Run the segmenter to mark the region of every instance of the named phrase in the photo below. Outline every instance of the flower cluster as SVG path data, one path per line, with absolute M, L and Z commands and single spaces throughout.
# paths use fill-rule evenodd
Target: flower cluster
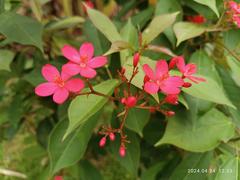
M 228 9 L 227 14 L 229 15 L 230 21 L 237 25 L 240 29 L 240 4 L 236 3 L 238 2 L 232 1 L 228 1 L 226 5 Z
M 116 116 L 121 120 L 118 128 L 111 127 L 111 125 L 103 126 L 99 134 L 102 136 L 99 142 L 99 147 L 104 147 L 108 139 L 111 141 L 115 141 L 116 134 L 120 136 L 119 151 L 119 155 L 123 157 L 125 156 L 127 147 L 126 144 L 130 142 L 127 138 L 127 136 L 124 131 L 124 125 L 130 109 L 135 108 L 147 110 L 151 112 L 155 112 L 157 111 L 169 117 L 174 115 L 176 113 L 162 106 L 166 104 L 178 105 L 178 96 L 180 93 L 182 88 L 189 88 L 194 83 L 205 82 L 204 78 L 193 76 L 197 71 L 197 65 L 190 63 L 186 65 L 183 56 L 176 56 L 171 59 L 169 65 L 166 60 L 157 60 L 155 67 L 151 67 L 147 64 L 138 63 L 141 61 L 141 53 L 139 52 L 134 53 L 132 60 L 132 69 L 129 78 L 129 71 L 127 74 L 125 68 L 122 68 L 118 73 L 119 78 L 121 81 L 120 85 L 115 88 L 113 97 L 95 91 L 90 81 L 93 78 L 98 74 L 95 69 L 104 66 L 107 62 L 107 58 L 103 56 L 94 57 L 94 46 L 90 43 L 85 43 L 80 47 L 79 51 L 69 45 L 65 45 L 62 49 L 62 54 L 69 61 L 63 65 L 61 73 L 53 65 L 47 64 L 42 69 L 42 75 L 48 81 L 39 85 L 35 89 L 35 93 L 40 96 L 48 96 L 53 95 L 53 101 L 59 104 L 61 104 L 66 101 L 70 93 L 80 96 L 81 95 L 88 95 L 90 94 L 107 98 L 111 101 L 118 102 L 115 104 L 120 104 L 120 109 L 124 109 Z M 137 91 L 131 92 L 131 87 L 133 79 L 137 76 L 140 71 L 146 75 L 142 80 L 143 84 L 142 89 L 138 89 Z M 156 94 L 161 93 L 165 95 L 165 96 L 160 102 L 153 105 L 149 102 L 149 94 Z M 85 86 L 86 83 L 91 91 L 89 92 L 79 93 Z M 78 75 L 77 78 L 73 76 Z M 176 74 L 176 69 L 178 70 Z
M 84 87 L 84 81 L 79 78 L 72 78 L 79 73 L 85 80 L 90 79 L 95 77 L 97 73 L 95 69 L 104 66 L 107 62 L 107 58 L 103 56 L 93 57 L 94 53 L 94 46 L 90 43 L 84 43 L 78 51 L 74 48 L 66 44 L 62 49 L 62 53 L 65 58 L 70 61 L 64 65 L 63 65 L 61 73 L 57 70 L 57 68 L 52 65 L 48 64 L 42 67 L 42 73 L 43 77 L 48 81 L 39 85 L 35 89 L 35 93 L 39 96 L 45 97 L 53 95 L 53 101 L 57 103 L 57 104 L 61 104 L 65 102 L 69 96 L 70 93 L 79 93 Z

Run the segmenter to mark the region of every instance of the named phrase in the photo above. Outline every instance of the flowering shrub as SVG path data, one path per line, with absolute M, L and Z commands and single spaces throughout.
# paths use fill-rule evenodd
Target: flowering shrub
M 0 174 L 27 179 L 53 179 L 57 180 L 74 179 L 141 179 L 146 180 L 159 179 L 238 179 L 239 150 L 238 145 L 240 108 L 239 101 L 240 57 L 239 53 L 240 45 L 240 6 L 238 1 L 162 0 L 154 1 L 150 0 L 138 1 L 112 0 L 108 2 L 87 0 L 83 1 L 34 1 L 24 2 L 0 1 L 0 83 L 1 100 L 0 109 L 0 120 L 1 136 L 0 153 L 1 163 Z M 17 154 L 18 159 L 12 157 Z

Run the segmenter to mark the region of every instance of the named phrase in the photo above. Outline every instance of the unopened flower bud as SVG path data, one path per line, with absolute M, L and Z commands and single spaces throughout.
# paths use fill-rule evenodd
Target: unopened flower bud
M 124 74 L 125 74 L 126 69 L 124 68 L 122 68 L 120 73 L 123 75 Z
M 112 141 L 116 140 L 115 139 L 115 134 L 114 133 L 110 133 L 109 135 L 109 139 Z
M 149 109 L 150 114 L 151 113 L 155 113 L 156 111 L 157 110 L 153 107 Z
M 177 105 L 178 103 L 178 95 L 167 95 L 164 100 L 165 102 L 170 104 Z
M 106 137 L 105 137 L 101 138 L 101 139 L 99 143 L 99 146 L 102 147 L 104 147 L 106 143 Z
M 136 67 L 137 67 L 138 64 L 140 59 L 140 54 L 138 52 L 134 54 L 133 61 L 133 66 Z
M 147 76 L 145 76 L 144 79 L 144 84 L 150 80 L 151 79 Z
M 126 150 L 124 146 L 120 146 L 119 151 L 119 153 L 121 157 L 125 157 L 126 153 Z
M 192 86 L 192 84 L 188 82 L 185 82 L 183 85 L 183 87 L 188 88 Z
M 55 175 L 54 180 L 63 180 L 62 176 L 56 176 Z
M 131 97 L 123 98 L 121 99 L 121 103 L 125 105 L 130 108 L 135 106 L 137 102 L 137 98 L 133 96 L 129 96 Z
M 168 111 L 164 114 L 168 117 L 171 117 L 175 115 L 175 112 L 173 111 Z

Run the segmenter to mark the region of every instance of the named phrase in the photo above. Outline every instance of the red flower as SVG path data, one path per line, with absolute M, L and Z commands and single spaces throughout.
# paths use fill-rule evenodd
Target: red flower
M 183 85 L 183 81 L 180 77 L 176 76 L 170 76 L 169 73 L 168 66 L 165 60 L 161 60 L 156 63 L 155 73 L 147 64 L 143 65 L 143 69 L 147 77 L 145 79 L 144 90 L 149 93 L 152 94 L 154 94 L 158 92 L 159 90 L 166 94 L 178 94 L 180 93 L 180 89 L 179 88 Z M 149 81 L 147 81 L 147 78 L 149 78 Z
M 186 65 L 185 62 L 184 58 L 182 56 L 178 56 L 171 59 L 173 60 L 170 61 L 170 65 L 168 65 L 172 68 L 176 65 L 180 71 L 183 74 L 183 78 L 187 78 L 193 82 L 196 83 L 203 82 L 207 81 L 204 78 L 193 76 L 197 71 L 197 66 L 195 64 L 191 63 L 190 63 Z
M 63 70 L 67 72 L 72 75 L 76 75 L 76 74 L 80 73 L 81 76 L 88 78 L 92 78 L 96 76 L 96 74 L 97 74 L 95 69 L 104 66 L 107 62 L 107 58 L 103 56 L 93 57 L 94 53 L 94 48 L 92 44 L 90 43 L 85 43 L 80 47 L 79 52 L 74 48 L 68 45 L 66 45 L 62 48 L 62 52 L 63 56 L 69 60 L 70 62 L 66 64 L 63 66 Z
M 46 65 L 42 67 L 42 74 L 43 76 L 48 82 L 43 83 L 39 85 L 35 88 L 35 93 L 39 96 L 45 97 L 48 96 L 53 95 L 53 101 L 59 104 L 60 104 L 64 103 L 67 99 L 69 95 L 69 92 L 73 92 L 75 93 L 79 92 L 84 88 L 84 84 L 82 80 L 78 78 L 69 79 L 72 77 L 69 74 L 64 71 L 60 72 L 62 73 L 60 74 L 56 67 L 53 66 L 49 64 Z

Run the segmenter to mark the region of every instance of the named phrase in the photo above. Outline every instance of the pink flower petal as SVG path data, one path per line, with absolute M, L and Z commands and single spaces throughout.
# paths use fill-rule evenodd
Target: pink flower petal
M 155 76 L 153 71 L 149 66 L 148 64 L 144 64 L 143 66 L 143 70 L 145 73 L 150 79 L 155 80 Z
M 166 61 L 164 60 L 159 60 L 156 65 L 156 78 L 158 79 L 162 77 L 164 75 L 168 73 L 168 65 Z
M 80 62 L 80 56 L 77 50 L 71 46 L 69 45 L 65 45 L 62 49 L 62 53 L 64 57 L 73 62 L 78 63 Z
M 72 77 L 74 75 L 72 75 L 67 72 L 63 70 L 62 69 L 61 75 L 61 79 L 64 81 L 66 81 Z
M 197 72 L 197 66 L 195 64 L 191 63 L 189 65 L 188 63 L 185 67 L 185 71 L 184 75 L 187 76 L 194 74 Z
M 164 81 L 163 82 L 160 87 L 160 88 L 162 91 L 163 92 L 166 94 L 179 94 L 180 92 L 179 86 L 180 88 L 183 84 L 184 82 L 180 77 L 174 76 L 176 77 L 170 77 L 168 78 Z
M 146 82 L 144 86 L 144 90 L 148 93 L 152 94 L 156 94 L 158 92 L 159 88 L 159 87 L 156 83 L 152 82 Z
M 185 71 L 185 61 L 183 57 L 182 56 L 178 56 L 177 59 L 177 63 L 176 64 L 177 66 L 180 71 L 180 72 L 184 73 Z
M 64 65 L 63 64 L 62 71 L 63 72 L 73 76 L 79 73 L 80 71 L 80 66 L 76 64 L 72 63 L 68 63 Z
M 60 76 L 60 74 L 56 67 L 54 67 L 54 66 L 50 64 L 47 64 L 43 66 L 42 70 L 42 74 L 44 78 L 48 81 L 53 82 L 56 78 Z
M 103 56 L 100 56 L 93 58 L 88 62 L 88 66 L 92 68 L 98 68 L 104 66 L 107 62 L 107 58 Z
M 93 57 L 94 53 L 94 48 L 92 44 L 90 43 L 83 43 L 80 48 L 79 52 L 81 57 L 88 57 L 88 61 L 89 60 Z
M 192 76 L 190 76 L 186 77 L 195 83 L 204 82 L 206 82 L 206 79 L 200 77 Z
M 77 92 L 81 91 L 84 87 L 84 84 L 82 80 L 78 78 L 74 78 L 76 79 L 72 79 L 66 82 L 65 87 L 66 88 L 71 92 Z
M 57 88 L 57 85 L 55 83 L 49 82 L 45 82 L 47 83 L 43 83 L 39 85 L 35 88 L 35 95 L 36 93 L 39 97 L 40 96 L 44 97 L 49 96 L 53 94 Z
M 58 104 L 60 104 L 64 103 L 67 99 L 69 95 L 69 93 L 67 89 L 63 88 L 58 88 L 54 93 L 53 97 L 53 101 Z
M 80 68 L 80 75 L 87 78 L 92 78 L 96 76 L 96 71 L 93 69 L 89 67 L 84 67 L 86 68 Z

